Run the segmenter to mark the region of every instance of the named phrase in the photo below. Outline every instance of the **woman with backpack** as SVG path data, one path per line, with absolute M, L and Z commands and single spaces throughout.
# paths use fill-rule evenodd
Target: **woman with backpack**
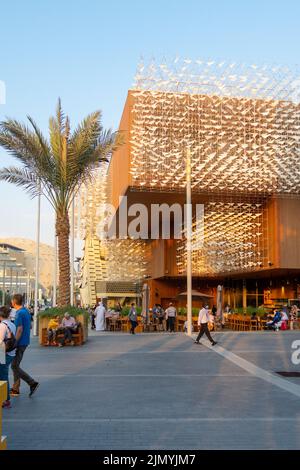
M 7 381 L 7 399 L 2 403 L 2 408 L 11 408 L 10 398 L 9 375 L 9 367 L 16 354 L 16 347 L 17 343 L 15 338 L 16 332 L 16 327 L 13 322 L 9 318 L 10 312 L 10 308 L 6 307 L 0 307 L 0 348 L 4 350 L 2 355 L 0 354 L 0 381 Z

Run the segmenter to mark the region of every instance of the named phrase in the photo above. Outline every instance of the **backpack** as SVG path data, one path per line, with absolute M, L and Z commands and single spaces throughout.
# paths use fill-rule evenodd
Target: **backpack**
M 13 333 L 5 321 L 3 321 L 7 328 L 10 333 L 10 337 L 8 337 L 6 336 L 4 340 L 5 345 L 5 349 L 6 353 L 12 352 L 17 346 L 17 341 L 14 334 Z

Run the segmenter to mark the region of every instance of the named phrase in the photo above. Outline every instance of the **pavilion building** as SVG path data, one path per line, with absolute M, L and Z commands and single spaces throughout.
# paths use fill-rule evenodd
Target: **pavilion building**
M 300 83 L 299 72 L 277 67 L 262 67 L 200 61 L 178 60 L 173 64 L 140 64 L 133 89 L 128 92 L 119 128 L 125 136 L 125 144 L 114 153 L 105 174 L 106 189 L 105 199 L 113 204 L 119 215 L 122 198 L 126 195 L 128 209 L 138 203 L 145 204 L 150 214 L 152 204 L 185 204 L 186 171 L 185 160 L 187 148 L 191 156 L 192 203 L 204 205 L 204 224 L 200 231 L 193 212 L 193 250 L 192 254 L 193 288 L 216 298 L 217 285 L 223 285 L 223 301 L 234 308 L 284 303 L 300 298 L 300 115 L 299 97 Z M 97 236 L 94 229 L 88 228 L 86 240 L 100 245 L 97 251 L 105 262 L 105 276 L 95 277 L 95 283 L 101 283 L 101 296 L 105 295 L 105 283 L 117 282 L 147 283 L 148 304 L 161 303 L 165 305 L 171 300 L 176 300 L 179 293 L 186 290 L 186 241 L 183 227 L 181 240 L 174 237 L 153 239 L 149 230 L 148 239 L 107 240 L 96 242 Z M 98 224 L 100 199 L 90 194 L 91 206 L 81 222 L 86 228 L 94 217 L 93 228 Z M 103 186 L 103 172 L 99 180 Z

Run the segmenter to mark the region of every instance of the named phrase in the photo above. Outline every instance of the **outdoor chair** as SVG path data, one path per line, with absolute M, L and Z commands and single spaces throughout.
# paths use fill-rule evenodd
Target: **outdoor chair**
M 251 317 L 247 316 L 244 316 L 243 323 L 243 331 L 250 331 L 251 321 Z
M 128 328 L 128 321 L 127 317 L 123 318 L 125 317 L 121 318 L 120 323 L 121 321 L 121 331 L 126 332 L 127 332 Z
M 235 330 L 237 331 L 241 330 L 240 329 L 241 322 L 240 315 L 236 315 L 235 322 Z
M 258 319 L 251 319 L 250 322 L 250 331 L 258 331 L 259 327 Z
M 268 320 L 263 319 L 259 319 L 259 329 L 262 330 L 267 330 L 267 326 L 266 324 Z
M 116 331 L 117 325 L 117 319 L 113 318 L 110 318 L 109 327 L 109 331 Z
M 227 316 L 227 319 L 226 324 L 228 328 L 234 330 L 235 324 L 235 315 L 233 314 L 231 314 Z
M 239 330 L 240 322 L 239 315 L 236 315 L 233 320 L 233 328 L 236 332 L 237 331 Z
M 177 321 L 177 328 L 176 328 L 178 332 L 183 332 L 184 330 L 184 326 L 185 320 L 181 320 L 181 319 Z

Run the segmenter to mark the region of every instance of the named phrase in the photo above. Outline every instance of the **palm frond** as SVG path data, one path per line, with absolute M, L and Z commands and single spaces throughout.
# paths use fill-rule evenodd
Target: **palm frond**
M 68 180 L 71 181 L 78 177 L 84 169 L 88 167 L 90 163 L 90 159 L 93 155 L 97 144 L 99 133 L 101 132 L 100 117 L 101 116 L 100 112 L 94 112 L 86 117 L 73 133 L 69 141 L 68 156 Z
M 0 123 L 0 145 L 4 147 L 10 154 L 19 160 L 24 164 L 28 166 L 35 166 L 35 156 L 40 154 L 41 150 L 41 147 L 34 133 L 25 125 L 13 119 L 8 119 Z
M 96 158 L 98 157 L 99 160 L 105 160 L 109 159 L 114 151 L 125 143 L 124 133 L 120 131 L 114 132 L 110 129 L 106 131 L 103 131 L 100 135 L 98 139 L 97 146 L 95 150 Z
M 43 193 L 51 203 L 55 209 L 63 213 L 67 211 L 75 191 L 86 181 L 92 179 L 94 172 L 102 162 L 108 161 L 113 151 L 123 143 L 123 137 L 121 132 L 115 133 L 103 130 L 101 123 L 101 112 L 97 111 L 88 115 L 77 127 L 71 135 L 69 118 L 64 113 L 59 98 L 55 116 L 50 118 L 49 123 L 50 141 L 45 138 L 35 122 L 29 115 L 28 120 L 33 128 L 29 128 L 16 120 L 8 119 L 0 124 L 0 144 L 23 164 L 22 168 L 6 168 L 1 171 L 1 179 L 24 187 L 32 196 L 36 195 L 36 181 L 40 181 Z
M 26 192 L 33 198 L 39 194 L 40 190 L 36 176 L 34 173 L 32 173 L 25 168 L 7 167 L 0 169 L 0 181 L 5 181 L 9 183 L 15 184 L 16 186 L 25 188 Z

